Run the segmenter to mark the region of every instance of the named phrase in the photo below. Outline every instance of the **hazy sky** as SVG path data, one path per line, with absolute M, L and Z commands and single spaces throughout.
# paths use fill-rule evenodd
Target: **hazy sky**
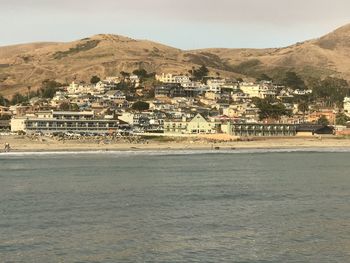
M 120 0 L 0 0 L 0 45 L 38 41 L 70 41 L 100 33 L 106 33 L 119 34 L 139 39 L 149 39 L 184 49 L 190 49 L 208 47 L 276 47 L 285 46 L 296 42 L 318 37 L 340 26 L 350 23 L 350 0 L 201 0 L 136 0 L 130 1 Z

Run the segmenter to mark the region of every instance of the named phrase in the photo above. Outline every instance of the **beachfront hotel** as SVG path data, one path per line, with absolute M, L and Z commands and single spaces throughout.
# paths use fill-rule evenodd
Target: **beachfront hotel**
M 184 118 L 180 120 L 168 120 L 164 122 L 164 134 L 168 135 L 185 134 L 213 134 L 218 133 L 219 128 L 219 124 L 216 122 L 211 122 L 205 119 L 202 115 L 198 114 L 191 120 L 188 120 Z
M 231 135 L 243 137 L 250 136 L 266 136 L 270 137 L 277 136 L 295 136 L 297 133 L 297 125 L 291 124 L 274 124 L 252 123 L 234 123 L 228 122 L 227 127 L 227 133 Z
M 30 134 L 31 133 L 40 132 L 48 134 L 58 132 L 90 133 L 101 134 L 112 133 L 117 131 L 119 127 L 119 121 L 111 118 L 100 119 L 96 118 L 94 111 L 75 112 L 65 111 L 54 111 L 41 111 L 21 117 L 13 117 L 11 120 L 11 131 L 16 132 L 23 131 Z

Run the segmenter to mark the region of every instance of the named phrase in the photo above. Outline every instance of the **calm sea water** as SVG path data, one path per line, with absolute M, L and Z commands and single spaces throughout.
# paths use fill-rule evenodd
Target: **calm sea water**
M 179 152 L 47 154 L 24 154 L 0 155 L 0 262 L 44 262 L 277 262 L 350 262 L 350 152 L 292 152 L 234 151 L 230 152 Z

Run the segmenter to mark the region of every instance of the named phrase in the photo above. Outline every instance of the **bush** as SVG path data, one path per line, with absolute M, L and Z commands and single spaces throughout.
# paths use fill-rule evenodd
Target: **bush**
M 133 110 L 142 111 L 148 110 L 150 105 L 149 104 L 149 103 L 141 101 L 139 101 L 135 102 L 132 106 L 132 108 Z
M 19 93 L 15 93 L 12 98 L 11 100 L 11 104 L 14 105 L 18 104 L 27 103 L 28 101 L 28 100 L 27 96 L 24 96 Z
M 327 118 L 325 118 L 327 117 L 323 115 L 317 120 L 317 124 L 327 126 L 325 125 L 329 125 L 329 122 Z
M 8 106 L 10 103 L 10 101 L 4 97 L 4 96 L 0 94 L 0 106 Z
M 39 92 L 39 95 L 44 98 L 53 98 L 55 94 L 59 87 L 62 87 L 62 84 L 58 82 L 51 80 L 46 80 L 42 82 L 42 86 Z
M 91 85 L 92 84 L 96 84 L 102 80 L 97 76 L 92 76 L 90 80 Z

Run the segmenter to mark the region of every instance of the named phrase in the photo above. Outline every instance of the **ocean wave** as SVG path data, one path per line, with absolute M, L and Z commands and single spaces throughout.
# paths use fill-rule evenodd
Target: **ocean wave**
M 73 156 L 94 155 L 104 155 L 127 156 L 132 156 L 143 155 L 152 156 L 175 155 L 189 155 L 212 154 L 252 154 L 275 153 L 296 153 L 300 152 L 305 153 L 305 152 L 324 153 L 350 153 L 350 148 L 318 148 L 313 148 L 246 148 L 234 149 L 236 148 L 228 149 L 202 150 L 179 150 L 175 149 L 159 150 L 124 150 L 116 151 L 118 150 L 76 151 L 42 151 L 36 152 L 32 151 L 24 152 L 14 152 L 0 153 L 0 157 L 19 157 L 42 156 L 54 156 L 69 155 Z

